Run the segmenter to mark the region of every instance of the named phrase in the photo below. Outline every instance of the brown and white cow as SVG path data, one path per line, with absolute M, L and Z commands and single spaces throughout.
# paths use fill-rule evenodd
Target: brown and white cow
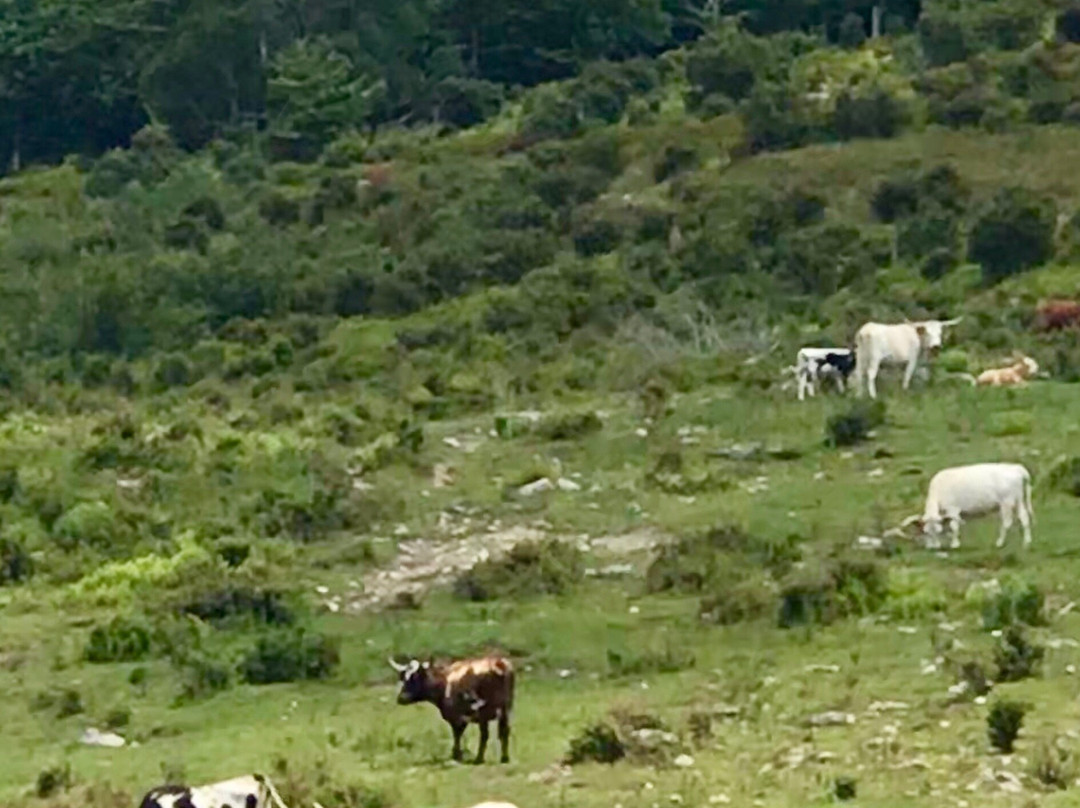
M 397 700 L 402 705 L 426 702 L 434 704 L 453 731 L 452 758 L 459 762 L 462 758 L 461 738 L 469 723 L 476 723 L 481 735 L 475 763 L 482 764 L 489 735 L 488 722 L 497 719 L 502 763 L 509 763 L 510 714 L 513 706 L 515 675 L 512 663 L 503 656 L 488 656 L 482 658 L 443 663 L 413 659 L 404 665 L 390 659 L 390 664 L 398 673 L 402 685 Z

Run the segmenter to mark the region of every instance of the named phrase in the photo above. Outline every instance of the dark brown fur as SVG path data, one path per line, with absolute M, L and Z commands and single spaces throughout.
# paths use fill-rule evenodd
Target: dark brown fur
M 453 732 L 453 760 L 462 760 L 461 737 L 470 722 L 479 725 L 480 739 L 476 760 L 478 764 L 483 762 L 489 735 L 488 722 L 497 720 L 502 763 L 509 762 L 510 714 L 513 706 L 515 674 L 512 663 L 501 655 L 480 658 L 447 663 L 428 662 L 423 664 L 413 661 L 405 670 L 399 669 L 402 687 L 398 697 L 398 704 L 429 702 L 435 705 Z
M 1044 331 L 1060 330 L 1077 326 L 1080 322 L 1080 303 L 1068 300 L 1051 300 L 1040 302 L 1037 311 L 1036 325 L 1039 330 Z

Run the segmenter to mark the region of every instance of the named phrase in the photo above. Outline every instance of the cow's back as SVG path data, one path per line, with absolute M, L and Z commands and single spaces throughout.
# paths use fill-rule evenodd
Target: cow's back
M 504 657 L 487 657 L 480 659 L 463 661 L 452 664 L 447 671 L 447 695 L 452 699 L 458 694 L 472 694 L 484 703 L 485 711 L 504 709 L 508 710 L 512 707 L 515 675 L 512 663 Z
M 1029 473 L 1023 465 L 1010 463 L 982 463 L 944 469 L 935 474 L 930 483 L 930 495 L 941 508 L 955 508 L 966 513 L 977 513 L 996 509 L 1002 501 L 1023 493 L 1024 480 L 1029 478 Z

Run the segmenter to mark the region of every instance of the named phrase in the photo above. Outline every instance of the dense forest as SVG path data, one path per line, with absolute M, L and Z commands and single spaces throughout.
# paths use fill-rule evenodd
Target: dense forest
M 873 14 L 870 0 L 826 0 L 822 2 L 719 2 L 715 0 L 631 0 L 468 2 L 461 0 L 113 0 L 3 0 L 0 11 L 0 155 L 3 166 L 57 160 L 71 153 L 95 154 L 104 149 L 128 144 L 135 131 L 152 119 L 169 126 L 182 147 L 199 148 L 215 137 L 264 130 L 322 141 L 344 131 L 383 124 L 437 121 L 467 126 L 497 108 L 500 100 L 524 87 L 576 75 L 589 61 L 654 55 L 699 36 L 720 13 L 746 16 L 748 27 L 760 33 L 789 29 L 818 30 L 835 40 L 852 14 L 869 30 Z M 882 6 L 888 28 L 910 27 L 919 15 L 918 0 L 895 0 Z

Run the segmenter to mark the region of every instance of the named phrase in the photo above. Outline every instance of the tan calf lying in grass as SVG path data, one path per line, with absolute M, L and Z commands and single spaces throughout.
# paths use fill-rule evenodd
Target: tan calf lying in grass
M 461 737 L 470 722 L 479 725 L 480 739 L 476 762 L 482 764 L 489 735 L 488 723 L 497 719 L 502 763 L 509 762 L 510 715 L 514 693 L 514 670 L 510 661 L 500 655 L 481 658 L 448 663 L 422 662 L 414 659 L 404 666 L 390 659 L 390 664 L 398 672 L 402 685 L 398 697 L 398 704 L 429 702 L 435 705 L 453 732 L 453 760 L 462 760 Z
M 989 369 L 981 373 L 975 380 L 978 386 L 992 386 L 996 387 L 1009 386 L 1024 386 L 1028 380 L 1038 374 L 1039 366 L 1031 357 L 1021 356 L 1012 365 L 1002 368 Z

